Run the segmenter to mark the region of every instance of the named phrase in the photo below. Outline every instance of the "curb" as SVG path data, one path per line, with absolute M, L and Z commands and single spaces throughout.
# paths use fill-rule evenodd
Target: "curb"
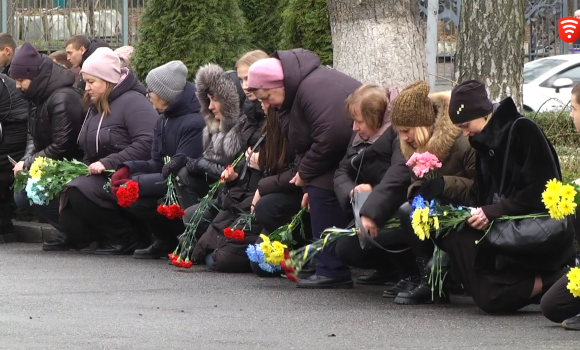
M 31 243 L 43 243 L 44 241 L 51 240 L 56 238 L 57 230 L 49 224 L 32 222 L 13 221 L 14 227 L 14 232 L 16 236 L 18 242 Z

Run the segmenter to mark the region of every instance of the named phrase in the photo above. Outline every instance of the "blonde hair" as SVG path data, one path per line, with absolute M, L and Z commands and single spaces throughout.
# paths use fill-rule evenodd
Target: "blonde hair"
M 364 84 L 351 94 L 348 97 L 346 101 L 346 107 L 351 117 L 354 119 L 355 113 L 359 111 L 365 123 L 372 131 L 376 131 L 380 129 L 383 123 L 384 115 L 389 102 L 387 97 L 385 88 L 379 86 L 374 84 Z
M 245 66 L 249 67 L 254 63 L 259 60 L 267 58 L 269 58 L 268 54 L 261 50 L 255 50 L 246 53 L 239 58 L 234 67 L 234 70 L 238 70 L 236 69 L 241 66 Z
M 105 82 L 106 88 L 103 94 L 97 98 L 96 102 L 92 102 L 88 93 L 89 92 L 85 92 L 83 99 L 83 101 L 86 107 L 94 106 L 99 114 L 104 112 L 105 116 L 111 114 L 109 99 L 111 93 L 115 85 L 109 82 Z
M 432 127 L 421 126 L 415 127 L 411 127 L 395 126 L 395 130 L 398 132 L 405 130 L 414 129 L 415 142 L 419 149 L 425 147 L 428 143 L 431 137 L 432 133 Z M 413 148 L 415 148 L 411 144 L 404 142 Z

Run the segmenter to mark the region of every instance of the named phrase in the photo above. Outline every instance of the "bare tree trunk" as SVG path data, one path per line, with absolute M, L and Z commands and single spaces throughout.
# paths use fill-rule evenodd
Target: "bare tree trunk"
M 418 0 L 327 0 L 329 12 L 333 46 L 333 64 L 335 68 L 355 78 L 364 83 L 373 83 L 388 87 L 393 86 L 403 87 L 415 80 L 426 80 L 427 76 L 425 48 L 425 38 L 426 32 L 425 21 L 420 17 Z
M 455 65 L 456 78 L 459 83 L 467 80 L 476 79 L 484 83 L 489 91 L 490 98 L 500 100 L 511 95 L 517 106 L 522 108 L 522 94 L 524 54 L 525 18 L 525 0 L 463 0 L 461 8 L 459 32 Z

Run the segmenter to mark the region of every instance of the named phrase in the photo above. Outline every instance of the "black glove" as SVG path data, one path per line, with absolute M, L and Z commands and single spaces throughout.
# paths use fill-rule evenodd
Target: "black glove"
M 188 171 L 190 174 L 194 174 L 195 172 L 196 167 L 197 159 L 188 158 L 186 163 L 186 167 Z
M 162 170 L 162 174 L 164 178 L 167 178 L 170 174 L 174 176 L 177 176 L 178 172 L 186 165 L 187 160 L 187 156 L 183 154 L 178 154 L 173 156 L 169 162 L 163 166 Z
M 443 194 L 445 185 L 444 179 L 441 177 L 430 180 L 427 180 L 418 190 L 416 195 L 421 195 L 426 201 L 430 201 L 441 196 Z

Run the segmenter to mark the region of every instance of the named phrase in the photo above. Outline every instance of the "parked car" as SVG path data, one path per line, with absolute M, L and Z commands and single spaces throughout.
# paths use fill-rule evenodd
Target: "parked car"
M 569 105 L 573 84 L 580 83 L 580 55 L 574 54 L 568 54 L 543 58 L 529 62 L 524 65 L 523 76 L 524 83 L 523 88 L 524 111 L 538 111 L 542 112 L 551 111 L 558 111 L 570 106 Z

